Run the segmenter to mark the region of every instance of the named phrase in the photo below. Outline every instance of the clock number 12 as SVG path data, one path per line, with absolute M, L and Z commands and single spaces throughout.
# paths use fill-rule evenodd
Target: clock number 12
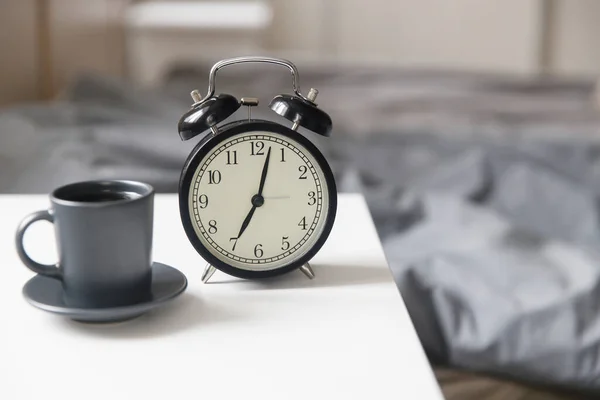
M 260 155 L 264 155 L 264 142 L 260 141 L 256 141 L 258 142 L 251 142 L 251 156 Z

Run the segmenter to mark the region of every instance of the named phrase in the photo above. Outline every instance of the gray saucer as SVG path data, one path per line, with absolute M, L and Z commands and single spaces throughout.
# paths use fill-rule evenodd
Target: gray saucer
M 35 276 L 26 283 L 23 289 L 23 295 L 30 304 L 40 309 L 65 316 L 78 321 L 102 323 L 123 321 L 137 317 L 172 300 L 182 293 L 187 288 L 187 280 L 184 274 L 172 267 L 156 262 L 152 264 L 152 277 L 151 300 L 126 306 L 107 308 L 73 308 L 66 305 L 63 299 L 62 283 L 58 280 L 41 275 Z

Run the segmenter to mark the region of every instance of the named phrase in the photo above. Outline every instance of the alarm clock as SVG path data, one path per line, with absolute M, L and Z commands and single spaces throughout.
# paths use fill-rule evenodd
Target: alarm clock
M 232 276 L 244 279 L 265 278 L 283 274 L 298 269 L 312 280 L 315 274 L 309 263 L 326 241 L 333 226 L 337 210 L 337 191 L 333 173 L 325 158 L 315 145 L 297 130 L 301 128 L 318 135 L 329 137 L 332 129 L 332 119 L 315 103 L 318 91 L 312 88 L 305 95 L 300 92 L 298 69 L 291 61 L 267 57 L 237 57 L 216 62 L 210 70 L 207 93 L 203 98 L 197 90 L 190 92 L 194 103 L 178 122 L 178 130 L 181 141 L 204 135 L 188 156 L 182 170 L 179 185 L 179 207 L 181 220 L 187 237 L 200 256 L 208 262 L 201 279 L 205 284 L 217 269 Z M 277 94 L 269 103 L 270 109 L 291 123 L 285 125 L 274 121 L 252 118 L 252 107 L 258 106 L 260 99 L 249 97 L 237 98 L 229 94 L 215 94 L 216 73 L 223 67 L 245 63 L 266 63 L 287 67 L 291 73 L 293 94 Z M 247 117 L 219 125 L 242 106 L 248 107 Z

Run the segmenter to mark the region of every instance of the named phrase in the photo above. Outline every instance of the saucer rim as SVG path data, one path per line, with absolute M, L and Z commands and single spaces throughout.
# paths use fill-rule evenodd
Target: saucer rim
M 151 267 L 153 271 L 159 268 L 163 268 L 170 273 L 177 274 L 181 278 L 181 282 L 176 289 L 161 298 L 138 302 L 126 305 L 111 307 L 104 307 L 86 308 L 78 307 L 60 306 L 44 303 L 33 299 L 27 295 L 26 290 L 29 283 L 34 280 L 45 279 L 54 279 L 41 275 L 37 275 L 29 279 L 24 285 L 22 290 L 22 294 L 26 301 L 33 306 L 39 309 L 53 313 L 68 316 L 76 319 L 91 320 L 108 320 L 112 318 L 108 314 L 113 313 L 117 315 L 135 314 L 139 315 L 145 313 L 170 301 L 182 294 L 187 289 L 188 283 L 187 277 L 178 269 L 161 262 L 153 262 Z

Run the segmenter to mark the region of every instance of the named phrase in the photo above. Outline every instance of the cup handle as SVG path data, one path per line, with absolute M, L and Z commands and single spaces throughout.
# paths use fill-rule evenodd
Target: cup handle
M 58 268 L 58 264 L 52 265 L 41 264 L 33 260 L 25 251 L 23 243 L 23 239 L 26 231 L 33 223 L 41 220 L 45 220 L 54 223 L 54 218 L 52 212 L 48 210 L 43 210 L 30 214 L 21 221 L 16 233 L 16 246 L 18 254 L 22 262 L 31 270 L 39 274 L 58 279 L 62 278 L 61 270 Z

